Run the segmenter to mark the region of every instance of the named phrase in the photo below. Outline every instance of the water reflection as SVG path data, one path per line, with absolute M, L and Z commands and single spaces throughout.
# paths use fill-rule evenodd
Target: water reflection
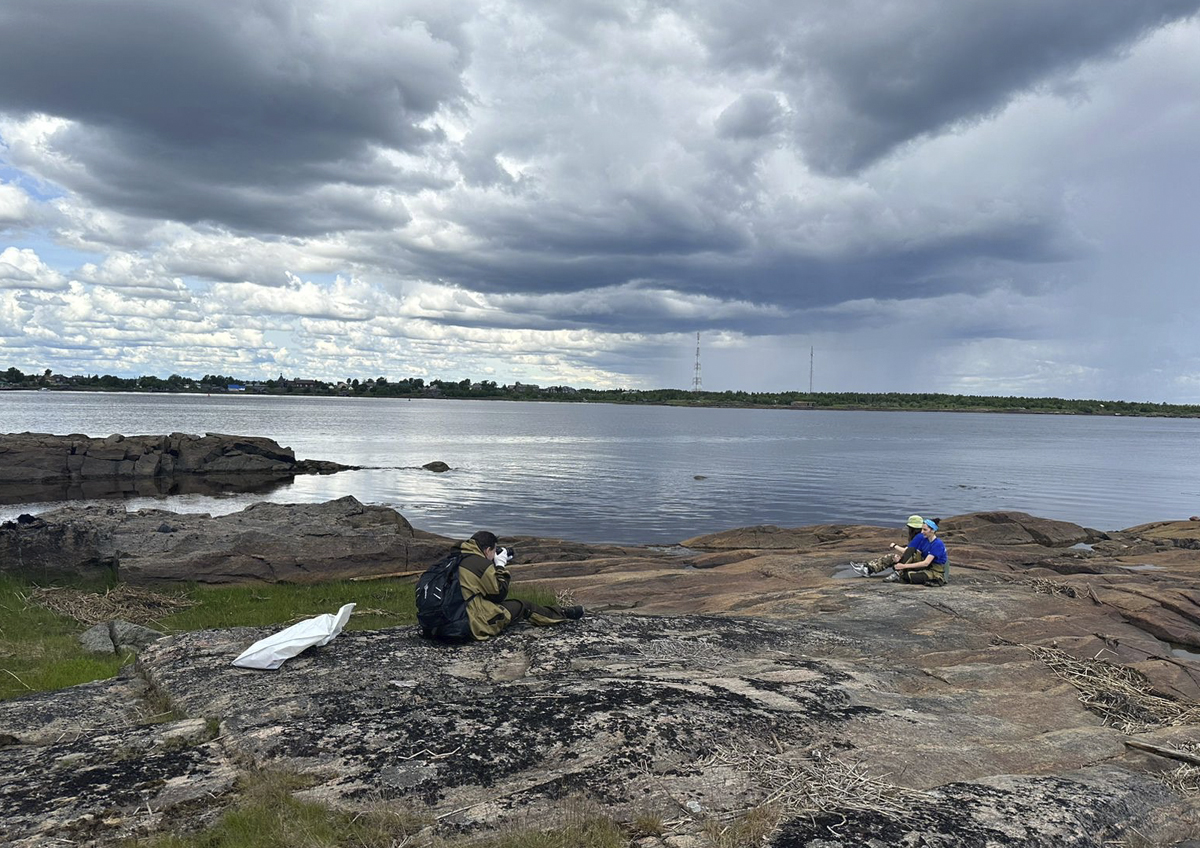
M 240 494 L 268 495 L 294 483 L 295 475 L 274 473 L 240 473 L 234 474 L 181 475 L 129 479 L 104 479 L 50 483 L 6 483 L 0 490 L 0 505 L 41 504 L 65 501 L 86 501 L 143 498 L 165 498 L 182 495 L 202 495 L 218 497 Z
M 0 432 L 79 432 L 93 435 L 214 431 L 265 436 L 291 448 L 301 457 L 369 467 L 327 476 L 302 475 L 275 489 L 237 494 L 120 491 L 129 509 L 150 506 L 182 511 L 229 512 L 261 498 L 279 502 L 317 502 L 347 495 L 400 510 L 417 528 L 463 537 L 479 528 L 584 541 L 671 544 L 693 536 L 755 524 L 860 523 L 891 526 L 912 512 L 942 516 L 982 510 L 1017 510 L 1106 530 L 1200 512 L 1200 421 L 1066 416 L 736 410 L 501 402 L 6 392 L 0 399 Z M 11 517 L 48 495 L 6 490 L 0 520 Z M 439 475 L 420 468 L 434 459 L 448 463 L 452 470 Z

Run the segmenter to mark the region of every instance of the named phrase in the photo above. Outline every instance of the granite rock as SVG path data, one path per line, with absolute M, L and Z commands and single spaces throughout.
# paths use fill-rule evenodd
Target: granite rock
M 39 582 L 108 576 L 139 584 L 177 581 L 211 583 L 262 582 L 309 582 L 403 570 L 433 561 L 449 545 L 450 540 L 414 530 L 400 514 L 386 507 L 365 506 L 350 496 L 322 504 L 289 504 L 258 503 L 229 515 L 179 514 L 156 510 L 127 511 L 102 507 L 68 507 L 42 514 L 30 523 L 9 522 L 0 526 L 0 571 Z

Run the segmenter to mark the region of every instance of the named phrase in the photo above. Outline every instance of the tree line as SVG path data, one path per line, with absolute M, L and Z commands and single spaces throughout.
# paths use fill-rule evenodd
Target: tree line
M 391 397 L 430 397 L 587 402 L 656 405 L 798 409 L 923 410 L 1179 417 L 1200 417 L 1200 405 L 1062 398 L 930 393 L 801 392 L 691 391 L 679 389 L 578 389 L 563 385 L 544 387 L 518 383 L 503 386 L 492 380 L 427 380 L 415 376 L 393 381 L 383 377 L 349 377 L 338 382 L 281 378 L 250 382 L 230 375 L 206 374 L 197 380 L 174 373 L 164 379 L 153 375 L 127 378 L 112 375 L 60 376 L 48 369 L 41 374 L 26 374 L 12 367 L 0 373 L 0 388 L 162 392 L 245 392 L 262 394 Z

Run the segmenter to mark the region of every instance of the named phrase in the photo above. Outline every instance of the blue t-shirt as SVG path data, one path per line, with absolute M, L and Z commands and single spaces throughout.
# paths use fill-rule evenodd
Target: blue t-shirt
M 924 543 L 923 554 L 923 558 L 932 555 L 933 557 L 932 565 L 946 565 L 948 560 L 946 548 L 943 542 L 940 538 L 935 538 L 931 541 L 927 540 L 922 537 Z
M 924 559 L 928 552 L 929 542 L 922 534 L 918 534 L 909 541 L 908 546 L 914 549 L 918 555 L 915 561 L 919 561 Z

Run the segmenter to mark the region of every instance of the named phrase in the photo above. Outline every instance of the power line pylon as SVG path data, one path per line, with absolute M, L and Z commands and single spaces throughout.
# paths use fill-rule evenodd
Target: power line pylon
M 698 393 L 702 391 L 701 367 L 700 356 L 700 332 L 696 333 L 696 354 L 694 370 L 694 375 L 692 385 L 692 391 Z

